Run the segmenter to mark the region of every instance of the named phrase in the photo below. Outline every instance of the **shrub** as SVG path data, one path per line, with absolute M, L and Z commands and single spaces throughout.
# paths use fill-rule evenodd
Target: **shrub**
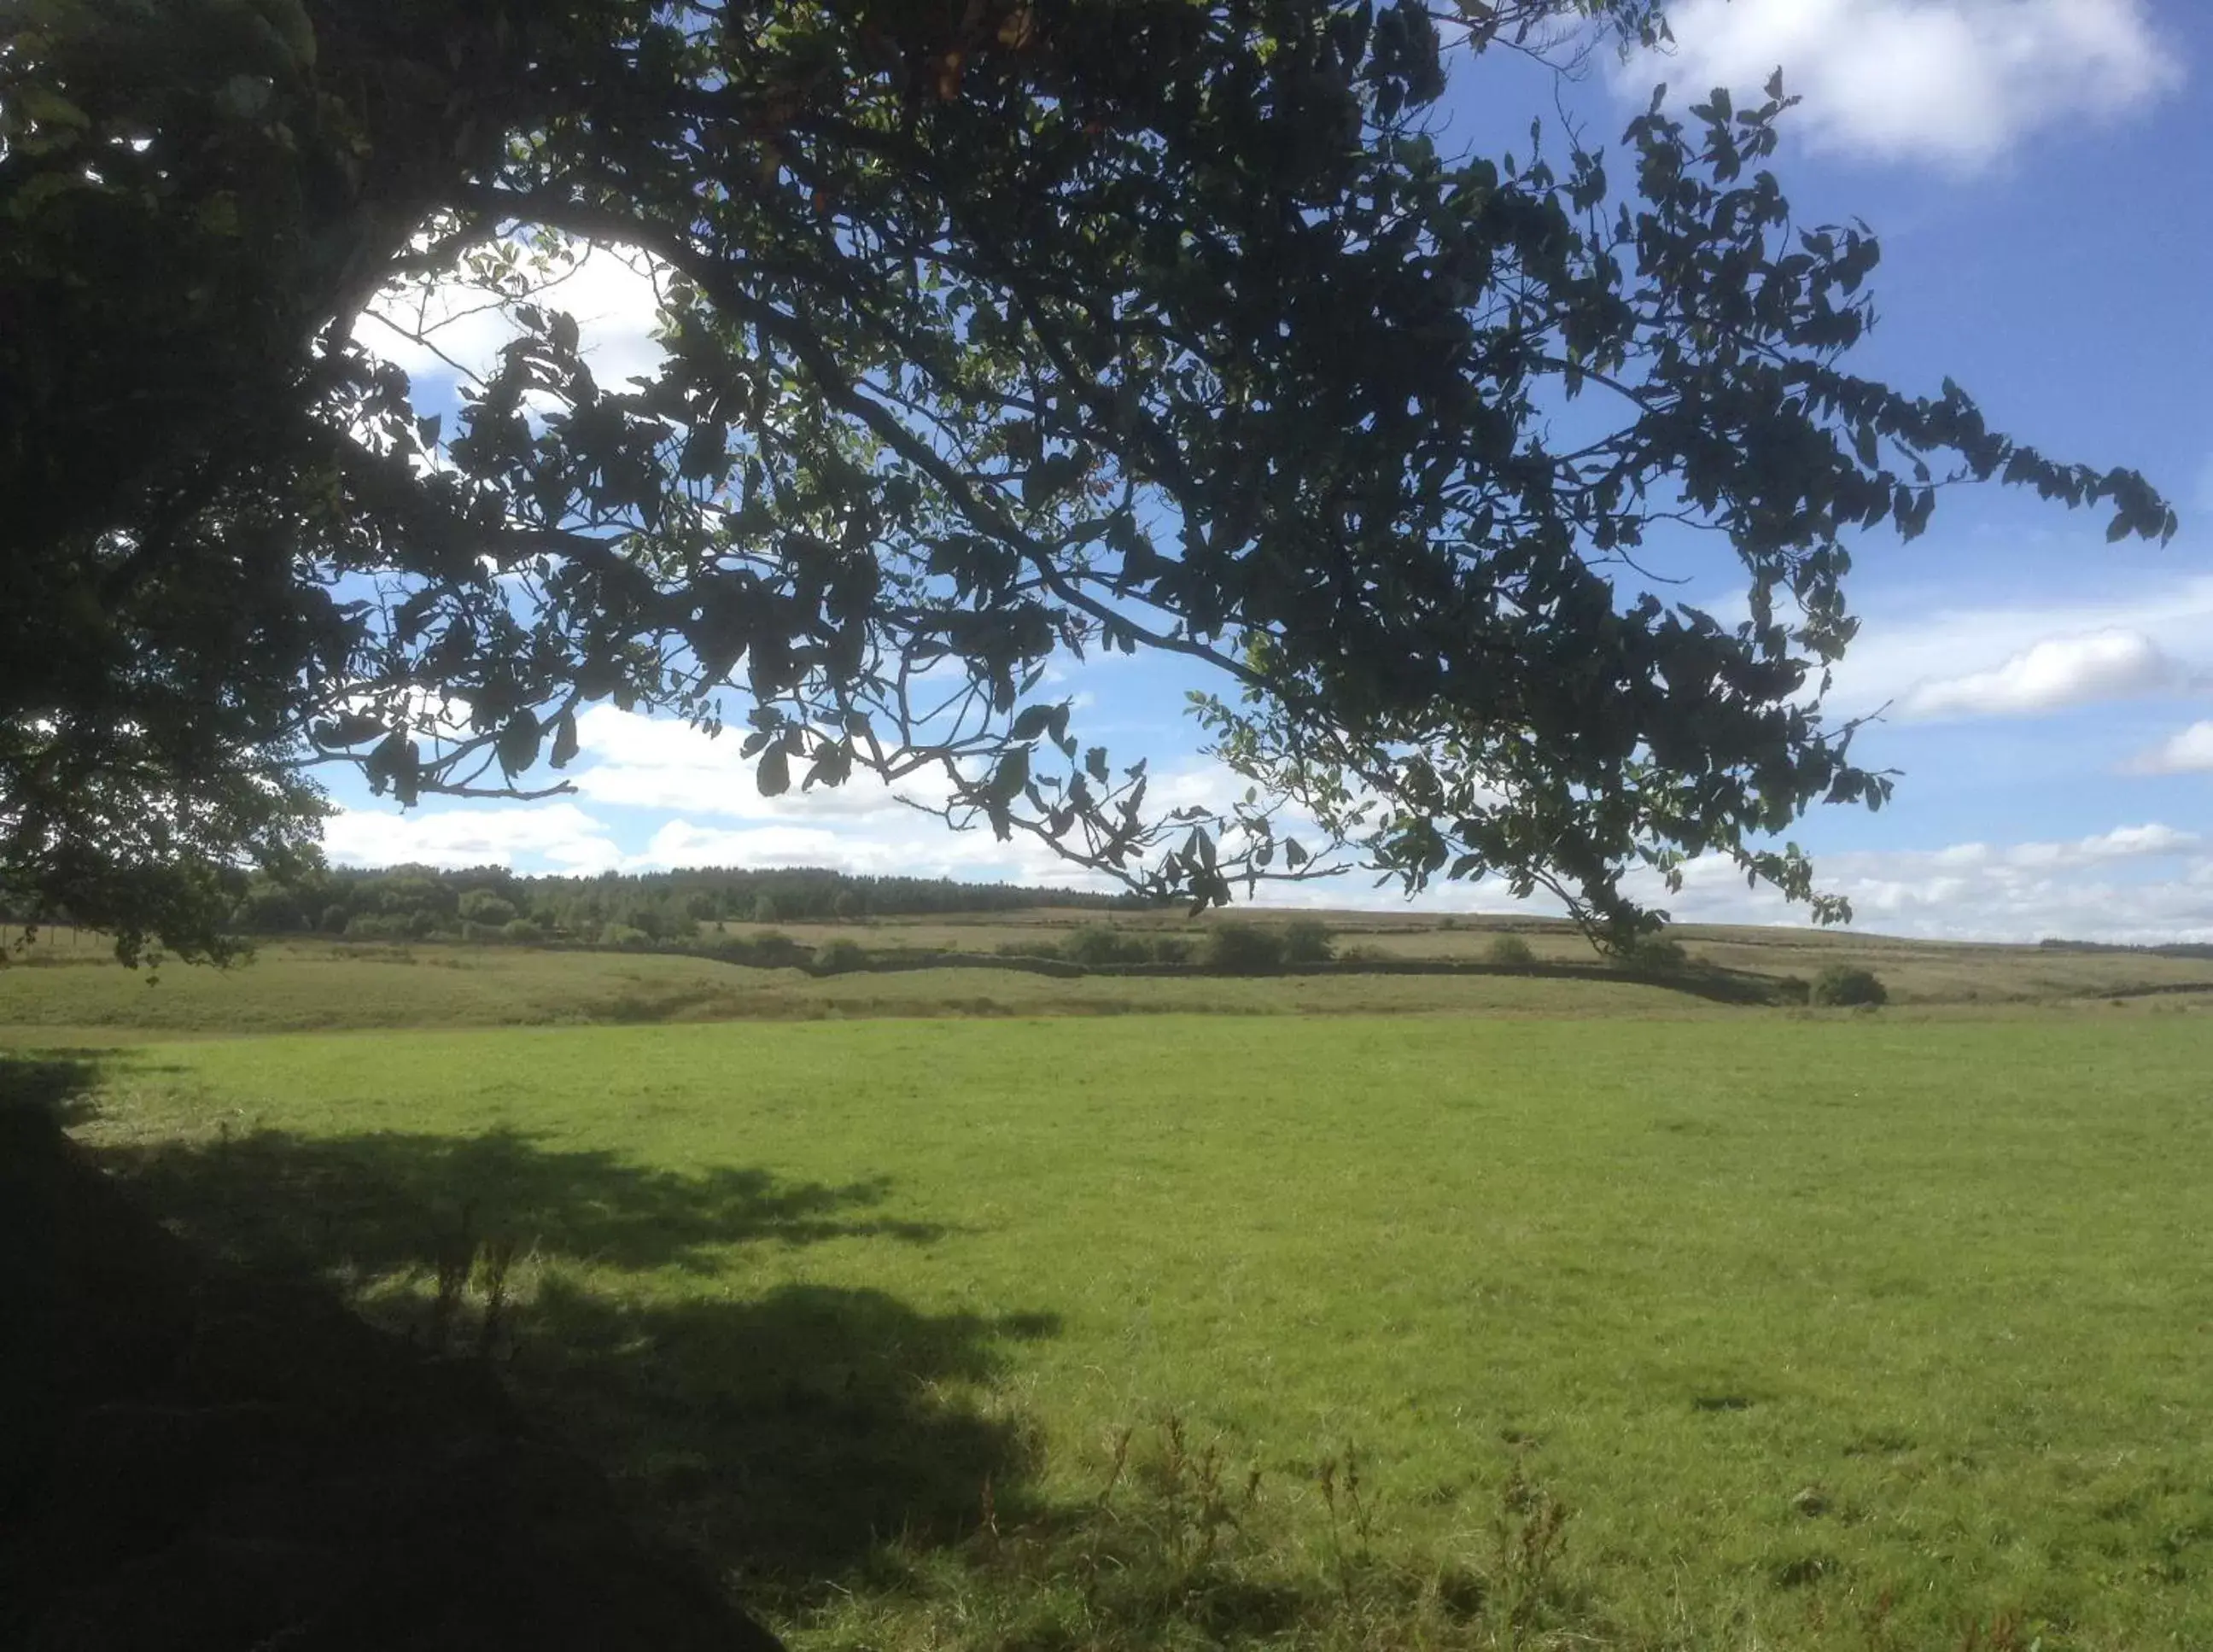
M 1193 949 L 1192 942 L 1185 936 L 1162 935 L 1152 937 L 1147 948 L 1151 961 L 1162 964 L 1180 964 L 1190 960 Z
M 1062 955 L 1072 961 L 1087 966 L 1109 965 L 1144 960 L 1148 952 L 1143 940 L 1125 936 L 1107 924 L 1087 924 L 1072 931 L 1062 947 Z
M 1486 946 L 1485 955 L 1491 964 L 1508 967 L 1526 967 L 1535 963 L 1535 955 L 1527 941 L 1519 935 L 1509 932 L 1494 936 Z
M 1328 962 L 1335 954 L 1330 930 L 1320 920 L 1309 917 L 1292 919 L 1281 930 L 1281 943 L 1285 961 L 1296 964 Z
M 1819 1007 L 1878 1006 L 1887 1003 L 1887 991 L 1874 972 L 1862 966 L 1839 964 L 1826 966 L 1814 979 L 1809 993 L 1809 1002 Z
M 600 943 L 609 946 L 629 948 L 643 947 L 651 943 L 652 937 L 641 929 L 620 924 L 605 925 L 600 933 Z
M 1051 940 L 1039 936 L 1036 938 L 999 942 L 993 949 L 997 957 L 1010 959 L 1056 959 L 1064 956 L 1062 949 Z
M 817 970 L 823 973 L 842 973 L 865 967 L 868 956 L 859 944 L 850 939 L 840 937 L 831 941 L 817 949 L 814 960 Z
M 1203 943 L 1202 960 L 1208 968 L 1225 973 L 1260 973 L 1281 966 L 1284 950 L 1283 936 L 1276 930 L 1240 921 L 1223 921 L 1209 927 Z
M 804 949 L 799 942 L 780 930 L 771 930 L 760 932 L 753 937 L 752 946 L 756 956 L 774 965 L 788 966 L 795 966 L 801 960 Z
M 509 942 L 521 944 L 535 944 L 545 941 L 546 932 L 538 924 L 528 918 L 517 917 L 501 926 L 500 933 L 503 938 Z
M 325 933 L 343 934 L 347 930 L 351 917 L 349 910 L 344 905 L 333 904 L 324 909 L 320 927 Z
M 1653 973 L 1668 973 L 1682 970 L 1688 963 L 1688 956 L 1682 944 L 1662 936 L 1648 934 L 1637 937 L 1617 954 L 1618 961 L 1625 967 Z
M 716 955 L 733 963 L 763 968 L 795 967 L 807 961 L 809 954 L 801 944 L 780 931 L 765 930 L 752 936 L 729 938 L 717 943 L 713 949 Z
M 405 914 L 360 914 L 351 918 L 344 926 L 344 934 L 350 940 L 403 940 L 410 937 L 409 918 Z

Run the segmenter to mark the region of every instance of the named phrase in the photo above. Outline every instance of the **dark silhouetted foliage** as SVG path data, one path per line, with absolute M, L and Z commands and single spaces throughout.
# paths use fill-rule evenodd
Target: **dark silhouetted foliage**
M 1783 828 L 1817 802 L 1879 804 L 1889 790 L 1814 695 L 1851 638 L 1849 541 L 1873 528 L 1919 534 L 1947 482 L 1993 479 L 2107 511 L 2112 536 L 2169 537 L 2174 515 L 2137 474 L 2057 462 L 1990 430 L 1964 391 L 1899 392 L 1843 365 L 1869 326 L 1877 243 L 1861 226 L 1801 224 L 1769 167 L 1790 101 L 1782 84 L 1640 114 L 1611 151 L 1558 130 L 1503 157 L 1445 148 L 1445 88 L 1571 12 L 1627 40 L 1659 28 L 1656 0 L 1234 3 L 1192 0 L 32 0 L 9 11 L 0 88 L 0 905 L 112 930 L 119 948 L 218 956 L 248 868 L 283 869 L 311 853 L 320 804 L 304 765 L 345 763 L 388 797 L 532 794 L 580 754 L 579 713 L 605 701 L 724 728 L 768 796 L 868 775 L 917 787 L 950 823 L 1015 833 L 1143 888 L 1222 903 L 1242 883 L 1359 860 L 1413 888 L 1442 876 L 1547 891 L 1616 944 L 1649 926 L 1623 874 L 1714 855 L 1834 918 Z M 1144 762 L 1088 741 L 1055 664 L 1148 649 L 1210 680 L 1195 709 L 1251 794 L 1220 810 L 1177 805 L 1150 789 Z M 637 378 L 602 383 L 558 284 L 589 247 L 650 265 L 667 359 Z M 428 290 L 459 289 L 503 308 L 514 343 L 433 401 L 374 350 Z M 1643 574 L 1680 524 L 1726 541 L 1742 568 L 1745 619 L 1724 623 Z M 1278 836 L 1286 807 L 1320 822 L 1321 844 Z

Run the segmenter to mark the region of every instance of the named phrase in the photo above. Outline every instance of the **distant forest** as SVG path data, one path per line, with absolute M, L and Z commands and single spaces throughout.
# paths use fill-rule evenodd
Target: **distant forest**
M 1049 906 L 1102 910 L 1142 904 L 1135 897 L 1070 890 L 894 876 L 858 876 L 825 869 L 692 869 L 659 873 L 582 876 L 523 875 L 497 865 L 451 871 L 412 865 L 377 869 L 330 869 L 292 884 L 257 881 L 231 915 L 237 933 L 270 936 L 317 932 L 358 939 L 563 940 L 615 944 L 688 940 L 723 922 L 763 924 L 1005 911 Z
M 2047 938 L 2039 942 L 2041 947 L 2051 949 L 2099 953 L 2125 953 L 2192 960 L 2213 960 L 2213 944 L 2193 943 L 2124 944 L 2053 938 Z

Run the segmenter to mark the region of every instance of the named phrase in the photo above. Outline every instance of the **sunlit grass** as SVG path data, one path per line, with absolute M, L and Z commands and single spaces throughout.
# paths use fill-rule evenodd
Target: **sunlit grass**
M 419 1267 L 460 1222 L 521 1241 L 515 1382 L 616 1466 L 642 1509 L 723 1558 L 805 1646 L 1211 1646 L 1265 1632 L 1289 1644 L 1897 1648 L 1963 1645 L 1970 1626 L 2013 1624 L 2048 1649 L 2213 1645 L 2213 1442 L 2203 1424 L 2213 1326 L 2204 1167 L 2213 1161 L 2213 1022 L 2197 1014 L 1936 1022 L 1737 1012 L 1698 1021 L 1236 1017 L 667 1027 L 272 1039 L 153 1047 L 120 1059 L 89 1137 L 184 1220 L 251 1251 L 301 1250 L 404 1318 L 426 1286 Z M 1197 1582 L 1161 1546 L 1166 1418 L 1261 1488 Z M 1570 1511 L 1539 1606 L 1509 1623 L 1500 1488 L 1512 1473 Z M 1373 1537 L 1329 1517 L 1321 1475 L 1355 1450 Z M 1134 1455 L 1102 1560 L 1097 1500 L 1123 1429 Z

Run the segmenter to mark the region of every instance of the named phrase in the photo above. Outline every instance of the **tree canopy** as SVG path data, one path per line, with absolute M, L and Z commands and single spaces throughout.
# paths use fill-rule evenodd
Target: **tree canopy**
M 350 762 L 391 796 L 509 794 L 575 755 L 577 712 L 601 698 L 731 728 L 766 791 L 931 773 L 952 821 L 1037 835 L 1075 863 L 1204 900 L 1322 863 L 1276 829 L 1286 809 L 1405 884 L 1483 875 L 1557 893 L 1597 933 L 1625 940 L 1650 921 L 1622 879 L 1713 853 L 1833 917 L 1783 832 L 1811 804 L 1883 800 L 1819 695 L 1854 629 L 1843 592 L 1855 532 L 1921 532 L 1946 481 L 1995 479 L 2109 511 L 2112 534 L 2170 535 L 2173 514 L 2135 472 L 2058 463 L 1990 430 L 1961 389 L 1905 393 L 1850 373 L 1878 247 L 1858 226 L 1801 229 L 1768 165 L 1789 102 L 1780 77 L 1747 105 L 1719 90 L 1679 118 L 1657 97 L 1613 145 L 1553 129 L 1514 156 L 1465 153 L 1440 137 L 1447 81 L 1576 27 L 1648 40 L 1664 27 L 1659 0 L 21 0 L 0 46 L 0 895 L 192 955 L 216 952 L 237 874 L 313 852 L 318 763 Z M 1184 656 L 1220 684 L 1197 708 L 1253 801 L 1204 819 L 1151 806 L 1142 760 L 1091 744 L 1046 680 L 1054 659 L 1146 649 Z M 506 303 L 518 335 L 442 419 L 359 326 L 379 294 L 458 281 Z M 588 244 L 625 249 L 659 283 L 666 359 L 649 376 L 603 384 L 546 282 Z M 1741 564 L 1750 618 L 1730 625 L 1647 590 L 1638 553 L 1663 524 L 1717 535 Z

